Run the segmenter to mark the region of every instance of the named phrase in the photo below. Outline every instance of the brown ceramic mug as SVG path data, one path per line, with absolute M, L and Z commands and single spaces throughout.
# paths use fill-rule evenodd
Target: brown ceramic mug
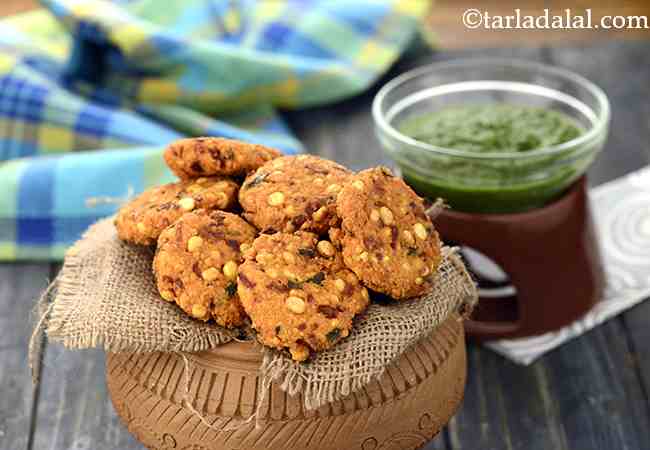
M 491 258 L 507 275 L 517 294 L 506 297 L 489 297 L 482 295 L 479 304 L 471 318 L 465 325 L 467 334 L 471 337 L 482 340 L 531 336 L 559 329 L 571 323 L 589 311 L 603 294 L 604 276 L 598 243 L 587 194 L 586 181 L 584 175 L 565 195 L 547 206 L 526 212 L 511 214 L 476 214 L 446 210 L 436 218 L 435 224 L 445 242 L 469 247 Z M 490 281 L 476 277 L 480 287 L 490 287 Z

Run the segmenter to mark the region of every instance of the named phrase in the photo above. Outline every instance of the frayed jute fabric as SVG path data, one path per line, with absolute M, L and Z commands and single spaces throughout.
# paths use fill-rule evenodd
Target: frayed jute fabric
M 232 340 L 232 333 L 212 324 L 194 320 L 185 314 L 174 304 L 163 301 L 158 293 L 152 271 L 153 250 L 149 248 L 129 245 L 119 240 L 111 218 L 100 221 L 89 228 L 80 241 L 68 250 L 60 273 L 41 300 L 38 310 L 46 312 L 40 318 L 32 339 L 32 348 L 36 349 L 40 340 L 40 333 L 46 329 L 49 341 L 59 342 L 70 349 L 101 348 L 114 352 L 186 351 L 193 352 L 209 349 Z M 33 360 L 38 361 L 38 355 L 34 355 Z
M 68 252 L 60 274 L 43 296 L 38 308 L 40 313 L 30 346 L 30 359 L 34 365 L 40 360 L 39 350 L 43 331 L 49 339 L 72 349 L 102 348 L 110 352 L 194 352 L 210 349 L 235 339 L 234 333 L 213 324 L 197 321 L 184 314 L 176 305 L 162 300 L 157 291 L 152 270 L 153 250 L 122 243 L 117 237 L 111 217 L 94 224 Z M 455 249 L 444 247 L 442 263 L 437 273 L 432 292 L 422 298 L 399 302 L 375 302 L 357 319 L 350 335 L 333 348 L 319 353 L 307 363 L 295 363 L 287 354 L 265 348 L 260 373 L 261 387 L 276 383 L 290 395 L 302 394 L 306 409 L 313 409 L 346 396 L 381 376 L 386 368 L 410 346 L 432 332 L 453 313 L 469 314 L 477 301 L 476 287 Z

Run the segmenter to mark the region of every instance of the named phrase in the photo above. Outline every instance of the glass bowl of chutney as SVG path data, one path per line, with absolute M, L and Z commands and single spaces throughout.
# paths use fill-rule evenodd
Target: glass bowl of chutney
M 399 167 L 404 180 L 421 195 L 432 199 L 443 198 L 455 210 L 472 213 L 517 213 L 545 206 L 561 196 L 589 167 L 603 147 L 609 131 L 610 107 L 606 94 L 597 86 L 583 77 L 568 70 L 532 62 L 506 59 L 484 59 L 478 58 L 437 63 L 406 72 L 386 84 L 375 97 L 372 110 L 378 136 L 384 148 Z

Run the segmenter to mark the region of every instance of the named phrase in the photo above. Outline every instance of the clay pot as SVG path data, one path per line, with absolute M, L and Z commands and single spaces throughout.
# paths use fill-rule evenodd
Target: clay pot
M 304 411 L 301 396 L 290 397 L 274 385 L 262 403 L 260 428 L 256 428 L 254 423 L 241 423 L 257 409 L 258 370 L 261 360 L 260 350 L 250 343 L 229 343 L 214 350 L 186 355 L 190 361 L 189 395 L 192 405 L 204 418 L 205 422 L 184 405 L 183 396 L 185 389 L 184 362 L 180 355 L 172 353 L 126 354 L 109 354 L 107 360 L 107 378 L 110 394 L 117 413 L 137 439 L 150 449 L 211 450 L 232 449 L 315 449 L 334 450 L 415 449 L 423 446 L 440 431 L 457 409 L 463 397 L 466 373 L 466 358 L 463 327 L 457 316 L 452 316 L 433 333 L 403 354 L 397 362 L 393 363 L 379 380 L 372 382 L 361 391 L 312 411 Z

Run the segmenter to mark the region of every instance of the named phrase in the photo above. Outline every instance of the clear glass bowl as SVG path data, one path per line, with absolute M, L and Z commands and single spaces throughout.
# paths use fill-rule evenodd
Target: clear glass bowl
M 479 213 L 508 213 L 519 212 L 543 206 L 559 196 L 586 171 L 604 145 L 608 133 L 610 110 L 608 99 L 602 90 L 585 78 L 566 70 L 530 62 L 504 59 L 471 59 L 433 64 L 402 74 L 385 85 L 376 96 L 373 103 L 373 115 L 378 136 L 385 149 L 398 165 L 405 180 L 419 193 L 430 198 L 442 197 L 456 210 Z M 585 131 L 582 135 L 563 144 L 524 152 L 500 153 L 476 153 L 439 147 L 414 139 L 400 132 L 400 124 L 412 117 L 453 105 L 502 103 L 556 110 L 572 118 Z

